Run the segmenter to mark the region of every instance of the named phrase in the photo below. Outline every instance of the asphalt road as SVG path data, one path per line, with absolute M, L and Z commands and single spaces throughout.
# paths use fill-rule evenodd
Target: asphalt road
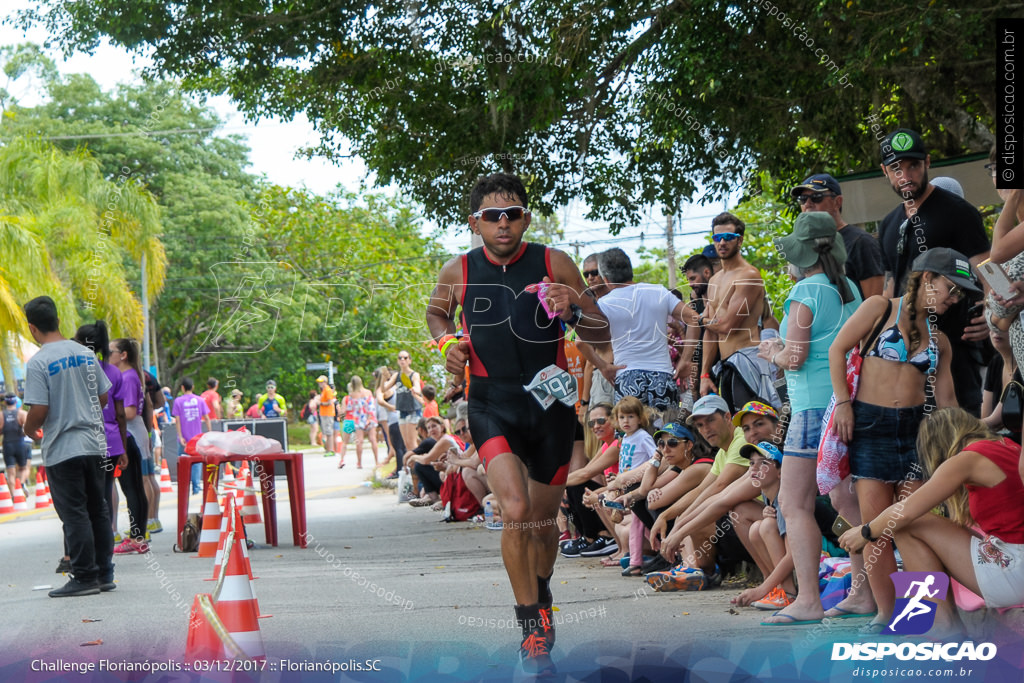
M 367 681 L 508 680 L 515 678 L 518 630 L 514 627 L 511 592 L 500 561 L 500 533 L 469 523 L 445 524 L 435 512 L 396 504 L 394 491 L 362 487 L 371 471 L 354 469 L 354 456 L 345 470 L 336 470 L 337 459 L 310 453 L 305 457 L 309 548 L 265 546 L 262 526 L 248 528 L 258 547 L 250 552 L 261 613 L 272 616 L 259 620 L 267 654 L 260 680 L 363 680 Z M 164 494 L 160 515 L 168 531 L 154 536 L 150 555 L 116 557 L 117 590 L 97 596 L 51 600 L 40 586 L 60 586 L 65 579 L 53 572 L 61 550 L 60 524 L 52 510 L 0 517 L 0 566 L 3 572 L 0 680 L 184 680 L 199 674 L 178 671 L 186 643 L 189 607 L 195 594 L 212 591 L 213 560 L 172 553 L 174 516 L 172 496 Z M 832 642 L 858 642 L 857 619 L 810 627 L 760 627 L 761 611 L 731 608 L 729 601 L 739 589 L 656 595 L 638 578 L 624 578 L 595 559 L 558 559 L 552 584 L 558 641 L 554 653 L 562 680 L 688 680 L 692 681 L 795 680 L 860 681 L 859 662 L 831 661 Z M 174 675 L 113 673 L 97 669 L 126 662 L 169 668 Z M 278 511 L 281 543 L 292 542 L 284 478 L 280 478 Z M 72 671 L 54 675 L 54 667 L 83 666 L 97 667 L 87 679 Z M 991 668 L 983 678 L 955 677 L 959 680 L 1008 680 Z

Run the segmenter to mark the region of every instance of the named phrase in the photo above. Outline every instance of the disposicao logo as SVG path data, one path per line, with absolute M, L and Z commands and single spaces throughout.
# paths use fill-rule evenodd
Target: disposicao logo
M 940 572 L 898 572 L 890 574 L 897 596 L 892 618 L 882 635 L 920 635 L 928 632 L 934 625 L 938 601 L 945 600 L 949 590 L 949 576 Z M 968 641 L 943 643 L 935 642 L 886 642 L 834 643 L 831 657 L 832 661 L 845 660 L 879 660 L 892 655 L 901 660 L 986 661 L 996 657 L 997 649 L 993 643 L 978 643 Z
M 896 591 L 896 601 L 892 619 L 883 633 L 890 634 L 917 635 L 926 633 L 933 627 L 938 600 L 945 601 L 949 586 L 949 579 L 946 574 L 939 572 L 897 572 L 890 575 Z

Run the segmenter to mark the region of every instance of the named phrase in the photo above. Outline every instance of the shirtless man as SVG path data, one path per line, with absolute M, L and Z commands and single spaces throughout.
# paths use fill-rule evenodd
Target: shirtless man
M 705 328 L 701 371 L 700 392 L 702 396 L 712 393 L 720 393 L 734 412 L 758 396 L 737 395 L 748 393 L 734 388 L 734 379 L 739 379 L 733 369 L 723 365 L 717 384 L 713 379 L 713 369 L 717 361 L 727 359 L 738 351 L 757 347 L 760 340 L 760 325 L 765 309 L 765 290 L 760 271 L 745 260 L 740 254 L 745 226 L 743 221 L 731 213 L 724 212 L 712 219 L 712 236 L 723 268 L 711 277 L 708 285 L 707 304 L 704 313 L 697 318 L 697 323 Z
M 571 259 L 559 250 L 525 242 L 522 238 L 531 221 L 526 190 L 518 176 L 496 174 L 480 179 L 470 194 L 470 229 L 482 239 L 483 245 L 444 264 L 427 310 L 427 325 L 445 357 L 447 371 L 459 375 L 469 362 L 469 428 L 486 471 L 488 484 L 500 504 L 504 524 L 501 540 L 503 561 L 514 593 L 516 618 L 524 633 L 519 655 L 528 674 L 554 672 L 550 652 L 554 637 L 550 582 L 558 549 L 556 518 L 565 486 L 576 431 L 575 380 L 566 371 L 562 326 L 543 312 L 533 286 L 542 282 L 551 284 L 544 297 L 549 309 L 585 342 L 609 341 L 608 323 Z M 460 307 L 464 337 L 454 338 L 456 310 Z

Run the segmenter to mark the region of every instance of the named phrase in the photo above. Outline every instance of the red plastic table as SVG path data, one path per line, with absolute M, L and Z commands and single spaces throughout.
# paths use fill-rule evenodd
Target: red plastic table
M 275 462 L 280 461 L 284 463 L 287 478 L 294 545 L 306 548 L 306 521 L 303 456 L 300 452 L 286 453 L 255 455 L 232 454 L 224 456 L 194 456 L 182 454 L 177 462 L 178 512 L 179 545 L 181 541 L 181 535 L 188 513 L 188 501 L 190 486 L 190 471 L 193 464 L 198 463 L 204 464 L 204 485 L 201 505 L 205 505 L 212 477 L 205 473 L 227 462 L 247 461 L 252 463 L 254 481 L 260 481 L 266 539 L 267 543 L 276 547 L 278 543 L 276 500 L 276 486 L 273 473 Z M 270 463 L 269 468 L 264 468 L 264 463 Z

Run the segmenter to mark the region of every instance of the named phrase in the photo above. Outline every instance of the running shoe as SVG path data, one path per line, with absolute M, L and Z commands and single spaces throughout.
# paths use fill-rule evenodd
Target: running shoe
M 782 609 L 791 604 L 793 601 L 780 586 L 776 586 L 762 599 L 751 604 L 751 606 L 757 609 L 767 611 L 773 611 Z
M 562 544 L 560 551 L 563 557 L 572 558 L 580 557 L 582 549 L 589 547 L 590 543 L 585 538 L 581 537 Z
M 695 583 L 703 583 L 703 572 L 698 569 L 690 568 L 681 562 L 666 571 L 647 573 L 645 580 L 657 592 L 672 592 L 685 589 L 680 586 Z M 688 578 L 699 572 L 700 579 Z
M 71 565 L 70 560 L 62 557 L 59 561 L 55 572 L 59 574 L 68 573 L 71 571 Z
M 605 537 L 599 537 L 593 543 L 580 550 L 580 554 L 585 557 L 595 557 L 611 555 L 618 551 L 618 545 L 613 539 Z
M 147 532 L 154 533 L 159 533 L 163 531 L 162 525 L 160 521 L 156 519 L 151 519 L 147 524 Z
M 49 591 L 48 595 L 51 597 L 68 597 L 92 595 L 99 594 L 101 591 L 99 583 L 95 581 L 91 582 L 82 582 L 72 577 L 65 585 L 59 588 Z
M 113 554 L 144 554 L 149 551 L 149 544 L 144 541 L 140 542 L 137 542 L 130 538 L 127 538 L 113 549 Z

